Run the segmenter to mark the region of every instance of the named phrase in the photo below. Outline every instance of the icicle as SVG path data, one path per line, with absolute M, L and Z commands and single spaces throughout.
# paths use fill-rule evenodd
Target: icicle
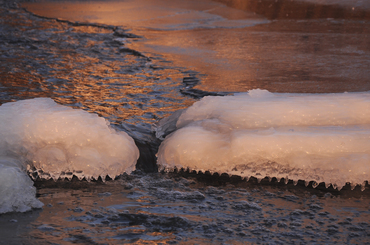
M 312 183 L 312 187 L 315 188 L 319 185 L 316 181 L 313 181 Z
M 364 181 L 361 185 L 361 191 L 364 191 L 366 187 L 366 181 Z

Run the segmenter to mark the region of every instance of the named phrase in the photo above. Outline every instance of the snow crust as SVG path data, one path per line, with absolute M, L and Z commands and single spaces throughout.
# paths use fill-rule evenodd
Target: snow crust
M 118 132 L 111 128 L 105 119 L 82 110 L 75 109 L 57 104 L 51 98 L 37 98 L 22 101 L 7 103 L 0 106 L 0 213 L 14 211 L 25 211 L 42 205 L 35 197 L 35 190 L 33 183 L 27 175 L 26 171 L 36 171 L 41 178 L 47 179 L 63 177 L 72 178 L 74 174 L 81 179 L 86 178 L 87 180 L 96 179 L 100 176 L 104 178 L 107 175 L 113 178 L 125 172 L 130 173 L 134 168 L 139 155 L 139 151 L 135 144 L 133 139 L 124 132 Z
M 158 157 L 158 164 L 162 169 L 187 168 L 204 171 L 234 174 L 246 177 L 254 176 L 258 178 L 271 177 L 299 180 L 322 182 L 340 189 L 349 181 L 353 186 L 369 180 L 370 168 L 370 93 L 314 94 L 277 94 L 258 89 L 232 96 L 218 97 L 205 97 L 190 107 L 179 116 L 176 126 L 178 130 L 166 137 L 159 148 Z

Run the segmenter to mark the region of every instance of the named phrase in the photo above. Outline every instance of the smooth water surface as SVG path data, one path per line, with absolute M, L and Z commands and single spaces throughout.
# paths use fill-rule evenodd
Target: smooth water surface
M 369 38 L 370 32 L 369 4 L 363 1 L 268 1 L 244 1 L 230 0 L 210 1 L 206 0 L 198 1 L 113 1 L 75 2 L 55 1 L 41 4 L 35 3 L 23 5 L 31 11 L 44 16 L 83 21 L 122 25 L 145 38 L 128 45 L 149 55 L 159 53 L 176 64 L 190 68 L 203 74 L 201 84 L 196 87 L 208 91 L 246 91 L 257 88 L 266 89 L 272 92 L 327 92 L 366 91 L 370 89 L 368 81 L 369 74 L 370 50 Z

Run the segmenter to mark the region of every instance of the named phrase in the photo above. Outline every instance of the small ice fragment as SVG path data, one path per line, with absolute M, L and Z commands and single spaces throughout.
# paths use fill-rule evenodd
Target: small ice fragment
M 309 205 L 310 209 L 314 210 L 318 210 L 323 209 L 320 205 L 316 204 L 311 204 Z
M 234 209 L 245 210 L 251 209 L 258 210 L 262 210 L 262 209 L 257 203 L 253 202 L 242 201 L 238 203 L 233 206 Z
M 84 210 L 84 209 L 80 207 L 77 207 L 72 210 L 75 212 L 83 212 Z
M 324 196 L 326 198 L 331 198 L 333 195 L 330 193 L 325 193 Z
M 102 193 L 98 193 L 98 196 L 109 196 L 113 195 L 109 192 L 106 192 Z
M 49 225 L 44 224 L 37 227 L 39 230 L 46 232 L 49 231 L 54 231 L 55 229 L 55 228 Z

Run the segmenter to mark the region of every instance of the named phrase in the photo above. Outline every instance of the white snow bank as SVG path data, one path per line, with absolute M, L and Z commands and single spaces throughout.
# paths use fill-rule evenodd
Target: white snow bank
M 0 108 L 0 213 L 12 211 L 25 211 L 33 207 L 39 207 L 40 203 L 35 197 L 35 190 L 32 182 L 25 173 L 25 169 L 37 171 L 39 176 L 46 179 L 64 177 L 71 178 L 73 174 L 80 178 L 89 179 L 108 176 L 113 178 L 120 174 L 134 170 L 136 162 L 139 156 L 139 152 L 132 138 L 124 132 L 117 132 L 109 127 L 109 123 L 98 115 L 60 105 L 48 98 L 38 98 L 3 104 Z
M 264 90 L 256 90 L 234 96 L 216 97 L 206 97 L 189 108 L 180 115 L 176 125 L 179 129 L 169 136 L 162 142 L 158 154 L 158 164 L 162 169 L 187 168 L 198 170 L 234 174 L 246 177 L 254 176 L 261 178 L 267 177 L 286 178 L 297 180 L 324 182 L 340 188 L 348 182 L 354 185 L 360 184 L 369 179 L 370 169 L 370 93 L 316 94 L 274 94 Z

